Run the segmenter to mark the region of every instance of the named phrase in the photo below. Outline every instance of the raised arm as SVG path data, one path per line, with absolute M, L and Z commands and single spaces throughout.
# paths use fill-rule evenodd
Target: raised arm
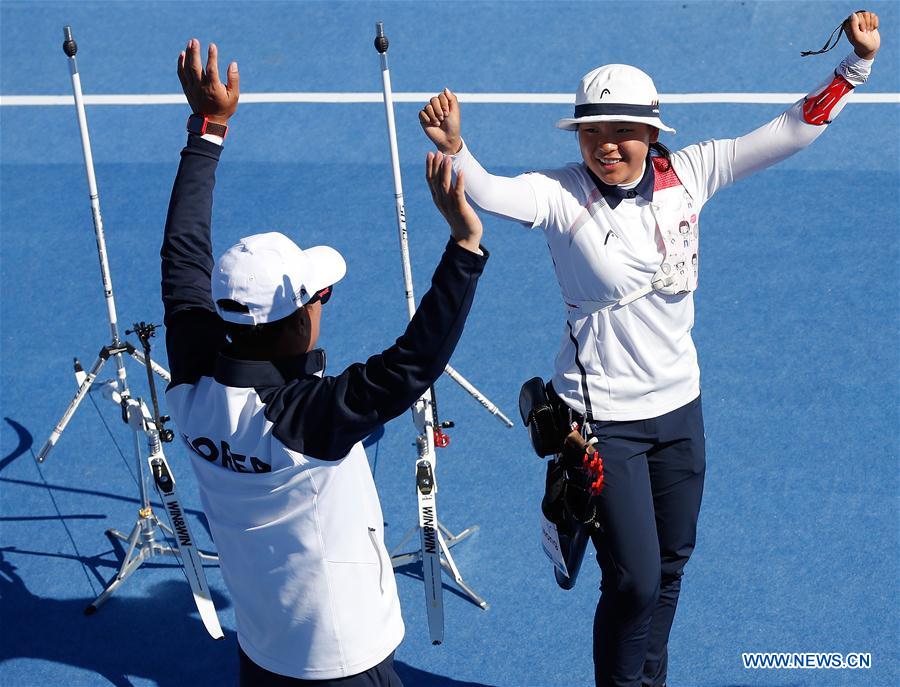
M 844 21 L 844 29 L 854 49 L 821 84 L 779 116 L 755 130 L 739 138 L 710 141 L 683 149 L 672 156 L 683 183 L 693 178 L 703 203 L 718 190 L 734 182 L 773 165 L 800 151 L 818 138 L 838 115 L 850 98 L 854 88 L 867 80 L 874 57 L 880 45 L 877 14 L 869 12 L 857 12 Z
M 453 169 L 458 175 L 461 171 L 466 177 L 466 192 L 476 205 L 487 212 L 508 219 L 531 224 L 537 216 L 537 205 L 533 189 L 527 181 L 520 177 L 512 178 L 489 174 L 466 147 L 461 137 L 461 119 L 458 98 L 449 89 L 445 89 L 430 100 L 419 112 L 419 121 L 425 133 L 442 154 L 453 156 Z
M 426 173 L 434 202 L 450 226 L 451 238 L 433 275 L 431 284 L 405 331 L 391 347 L 361 363 L 352 365 L 338 375 L 313 381 L 306 379 L 281 389 L 279 398 L 267 401 L 267 406 L 277 409 L 267 417 L 276 424 L 276 436 L 293 449 L 322 460 L 334 460 L 343 457 L 354 445 L 380 425 L 403 413 L 442 373 L 459 340 L 475 294 L 477 283 L 488 257 L 480 245 L 483 225 L 465 199 L 463 175 L 453 185 L 449 161 L 429 153 L 426 163 Z
M 837 116 L 849 99 L 853 89 L 866 81 L 871 70 L 872 62 L 880 46 L 880 36 L 878 30 L 878 17 L 874 13 L 862 11 L 850 15 L 844 22 L 844 30 L 854 49 L 830 76 L 800 102 L 768 124 L 735 140 L 734 180 L 740 179 L 780 161 L 804 148 L 821 135 L 826 127 Z
M 210 277 L 213 264 L 211 249 L 211 219 L 216 167 L 222 150 L 222 139 L 209 135 L 201 137 L 191 134 L 181 154 L 181 160 L 172 191 L 161 250 L 162 294 L 167 332 L 167 347 L 173 384 L 194 380 L 211 372 L 214 359 L 224 341 L 224 330 L 211 299 Z M 225 125 L 236 109 L 239 97 L 237 63 L 230 64 L 226 84 L 222 84 L 218 77 L 216 45 L 210 44 L 205 71 L 201 63 L 199 42 L 192 39 L 178 57 L 178 75 L 193 113 L 207 117 L 212 122 Z

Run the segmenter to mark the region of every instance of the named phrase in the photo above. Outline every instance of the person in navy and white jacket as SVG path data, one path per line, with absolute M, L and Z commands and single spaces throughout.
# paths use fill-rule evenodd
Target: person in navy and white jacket
M 193 112 L 169 206 L 161 254 L 167 349 L 173 378 L 165 395 L 179 434 L 190 448 L 203 506 L 218 551 L 222 574 L 234 604 L 241 663 L 241 685 L 400 686 L 391 658 L 405 633 L 391 563 L 383 541 L 383 517 L 361 440 L 382 424 L 404 412 L 440 376 L 461 335 L 488 254 L 479 247 L 482 225 L 465 198 L 462 178 L 452 183 L 450 159 L 429 153 L 425 169 L 435 203 L 449 223 L 452 236 L 435 271 L 430 288 L 402 336 L 388 349 L 331 377 L 324 375 L 325 352 L 315 348 L 324 304 L 345 272 L 344 258 L 329 246 L 301 249 L 287 237 L 275 232 L 245 237 L 213 263 L 210 232 L 215 173 L 228 120 L 238 107 L 238 64 L 230 64 L 225 85 L 218 78 L 216 45 L 210 45 L 206 67 L 202 67 L 199 41 L 191 40 L 179 57 L 178 75 Z
M 449 89 L 433 97 L 418 114 L 423 130 L 442 153 L 452 155 L 454 169 L 466 174 L 466 191 L 482 210 L 543 230 L 566 307 L 566 322 L 552 380 L 553 390 L 598 440 L 597 449 L 603 461 L 603 488 L 596 500 L 602 532 L 593 537 L 602 573 L 601 594 L 594 622 L 595 681 L 598 686 L 664 685 L 667 672 L 667 643 L 679 594 L 683 569 L 694 548 L 705 469 L 705 450 L 698 361 L 691 336 L 699 263 L 699 212 L 714 193 L 803 149 L 822 134 L 859 85 L 865 82 L 880 44 L 877 15 L 862 10 L 844 21 L 844 30 L 854 49 L 814 91 L 769 123 L 739 138 L 694 144 L 671 154 L 657 142 L 660 130 L 675 133 L 660 120 L 657 91 L 649 76 L 630 65 L 608 64 L 585 75 L 577 91 L 574 117 L 557 122 L 559 128 L 577 131 L 583 162 L 508 178 L 487 174 L 461 139 L 459 104 Z

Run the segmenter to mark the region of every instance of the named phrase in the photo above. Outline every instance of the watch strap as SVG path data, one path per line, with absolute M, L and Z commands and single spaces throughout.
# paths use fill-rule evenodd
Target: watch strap
M 208 116 L 193 114 L 189 117 L 187 124 L 187 132 L 201 136 L 207 134 L 218 136 L 224 139 L 227 133 L 228 127 L 227 125 L 217 123 L 209 120 Z

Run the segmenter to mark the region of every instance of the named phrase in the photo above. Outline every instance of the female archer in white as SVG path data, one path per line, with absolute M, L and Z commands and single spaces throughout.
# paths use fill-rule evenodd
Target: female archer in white
M 698 216 L 705 203 L 720 189 L 788 157 L 813 142 L 841 110 L 855 88 L 866 81 L 880 43 L 877 15 L 858 11 L 842 25 L 853 49 L 819 87 L 772 121 L 742 137 L 698 143 L 672 153 L 658 143 L 659 131 L 675 132 L 661 120 L 656 88 L 648 75 L 630 65 L 608 64 L 586 74 L 577 90 L 574 117 L 559 120 L 557 128 L 577 131 L 582 162 L 508 178 L 486 173 L 461 138 L 459 104 L 449 89 L 433 97 L 418 114 L 424 131 L 442 153 L 452 155 L 454 170 L 464 173 L 466 192 L 481 209 L 544 231 L 567 312 L 565 329 L 551 388 L 592 433 L 603 462 L 603 488 L 596 500 L 602 532 L 593 537 L 602 573 L 601 594 L 594 621 L 595 678 L 597 686 L 664 686 L 667 672 L 667 644 L 679 594 L 683 569 L 693 550 L 705 470 L 705 451 L 698 362 L 691 334 L 694 318 L 693 292 L 698 281 Z

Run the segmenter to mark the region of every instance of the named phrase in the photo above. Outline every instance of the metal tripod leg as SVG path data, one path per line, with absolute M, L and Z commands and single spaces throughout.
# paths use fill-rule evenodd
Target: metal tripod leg
M 74 397 L 36 457 L 37 462 L 42 463 L 55 445 L 84 398 L 90 390 L 93 383 L 106 361 L 106 357 L 101 354 L 97 359 L 80 385 Z M 81 368 L 77 365 L 76 370 Z
M 467 528 L 456 535 L 453 535 L 448 528 L 438 521 L 438 529 L 446 539 L 447 544 L 447 548 L 451 548 L 478 531 L 479 527 L 478 525 L 474 525 Z
M 450 552 L 451 548 L 473 534 L 479 529 L 478 525 L 472 526 L 455 535 L 438 520 L 437 526 L 442 568 L 452 575 L 457 585 L 474 603 L 483 609 L 489 608 L 488 602 L 466 583 L 454 561 Z M 400 553 L 405 545 L 418 534 L 420 527 L 417 525 L 407 532 L 391 553 L 391 561 L 394 569 L 422 560 L 422 553 L 420 548 L 410 552 Z
M 171 377 L 168 371 L 151 359 L 150 364 L 152 371 L 162 379 L 167 382 L 171 382 Z M 140 351 L 136 350 L 131 350 L 130 354 L 135 360 L 145 367 L 147 366 L 147 360 L 144 354 Z
M 391 551 L 390 556 L 393 568 L 401 567 L 408 564 L 421 560 L 421 551 L 420 549 L 407 553 L 401 554 L 397 553 L 402 550 L 407 543 L 419 532 L 419 528 L 417 524 L 407 532 L 397 546 Z
M 178 556 L 178 549 L 158 542 L 156 538 L 157 529 L 163 529 L 163 525 L 148 507 L 139 511 L 139 517 L 130 534 L 126 537 L 122 532 L 113 529 L 108 530 L 108 534 L 127 543 L 127 548 L 120 567 L 116 575 L 99 596 L 90 604 L 84 610 L 85 615 L 92 615 L 115 591 L 123 583 L 146 561 L 154 556 L 167 555 Z
M 460 572 L 453 559 L 446 541 L 442 532 L 443 528 L 439 528 L 438 534 L 438 538 L 442 556 L 441 564 L 444 569 L 453 576 L 456 583 L 466 594 L 471 600 L 482 608 L 486 610 L 489 606 L 486 600 L 476 593 L 463 579 Z M 455 537 L 457 543 L 461 537 Z
M 121 355 L 121 348 L 112 343 L 110 346 L 102 348 L 99 356 L 86 374 L 81 371 L 80 363 L 76 360 L 76 379 L 79 383 L 78 390 L 36 457 L 37 462 L 43 463 L 49 453 L 55 446 L 76 411 L 90 390 L 100 371 L 109 358 Z M 171 377 L 166 369 L 151 360 L 150 364 L 152 371 L 166 381 L 171 381 Z M 147 359 L 140 351 L 130 350 L 131 356 L 142 365 L 147 366 Z M 110 355 L 109 351 L 114 351 Z

